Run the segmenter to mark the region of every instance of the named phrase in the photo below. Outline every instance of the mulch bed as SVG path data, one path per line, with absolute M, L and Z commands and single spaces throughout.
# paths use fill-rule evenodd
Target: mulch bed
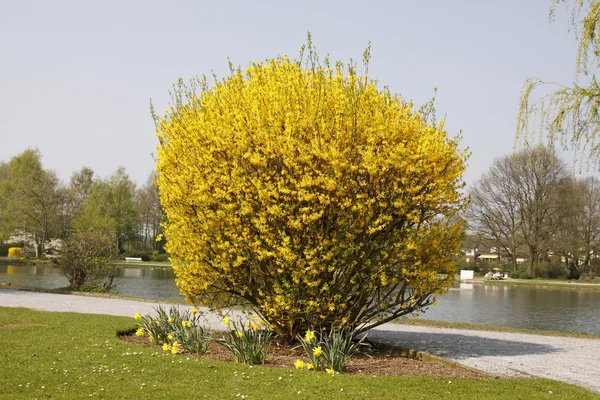
M 424 361 L 407 357 L 401 354 L 394 348 L 387 347 L 373 351 L 356 353 L 348 362 L 346 373 L 353 374 L 380 376 L 426 376 L 450 378 L 470 378 L 487 379 L 494 378 L 491 375 L 448 362 L 434 361 Z M 293 368 L 294 361 L 301 359 L 307 362 L 302 349 L 293 346 L 274 343 L 270 348 L 264 367 L 270 367 Z M 220 345 L 211 340 L 207 354 L 200 355 L 185 353 L 180 356 L 197 358 L 209 360 L 234 362 L 230 352 Z M 160 346 L 151 345 L 145 337 L 138 337 L 131 334 L 120 336 L 123 341 L 153 348 L 157 351 L 162 351 Z

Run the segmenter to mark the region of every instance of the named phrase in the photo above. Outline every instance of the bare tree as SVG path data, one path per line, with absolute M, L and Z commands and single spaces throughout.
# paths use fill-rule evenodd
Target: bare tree
M 512 261 L 513 269 L 517 271 L 517 249 L 522 243 L 523 239 L 521 233 L 520 206 L 514 181 L 514 163 L 512 157 L 508 156 L 495 160 L 489 172 L 477 181 L 471 191 L 471 201 L 468 213 L 468 219 L 473 230 L 478 234 L 493 241 L 496 246 L 510 255 Z
M 489 172 L 476 182 L 471 192 L 471 202 L 468 218 L 473 231 L 491 240 L 511 257 L 514 271 L 517 269 L 517 249 L 523 244 L 529 249 L 529 272 L 532 276 L 541 254 L 548 250 L 558 228 L 560 220 L 559 194 L 558 190 L 569 177 L 564 164 L 551 149 L 542 146 L 526 149 L 508 156 L 495 160 Z
M 152 173 L 149 177 L 144 186 L 138 188 L 136 195 L 136 207 L 139 217 L 139 233 L 142 239 L 142 246 L 144 249 L 159 250 L 159 243 L 155 241 L 161 230 L 161 223 L 163 219 L 164 212 L 160 203 L 158 188 L 155 183 L 156 173 Z
M 584 193 L 586 189 L 585 181 L 572 178 L 567 180 L 561 185 L 557 199 L 559 216 L 555 232 L 552 239 L 551 247 L 553 253 L 562 257 L 568 267 L 570 261 L 578 262 L 584 249 L 583 232 L 588 229 L 585 226 L 585 217 L 584 213 L 586 200 Z
M 519 210 L 521 223 L 521 229 L 524 241 L 529 251 L 529 274 L 533 275 L 541 254 L 549 249 L 551 239 L 557 228 L 560 218 L 558 203 L 559 188 L 569 177 L 565 164 L 555 153 L 552 149 L 542 146 L 538 146 L 523 150 L 511 156 L 513 167 L 513 178 Z

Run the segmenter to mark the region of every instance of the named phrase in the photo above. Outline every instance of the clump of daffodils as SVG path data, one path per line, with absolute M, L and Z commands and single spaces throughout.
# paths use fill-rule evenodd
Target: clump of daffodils
M 359 347 L 366 338 L 366 335 L 357 341 L 353 340 L 352 334 L 344 329 L 332 327 L 328 332 L 321 331 L 317 333 L 315 330 L 310 329 L 306 331 L 304 337 L 298 336 L 301 346 L 310 362 L 305 364 L 302 360 L 295 361 L 294 366 L 298 369 L 305 369 L 324 370 L 330 374 L 337 372 L 343 372 L 346 367 L 347 360 L 357 351 Z
M 208 342 L 210 338 L 209 331 L 201 326 L 198 310 L 194 308 L 189 311 L 182 311 L 175 307 L 171 307 L 167 313 L 160 305 L 156 310 L 156 315 L 143 317 L 138 312 L 133 316 L 139 326 L 136 332 L 136 336 L 142 337 L 147 335 L 150 343 L 162 346 L 163 350 L 176 354 L 181 352 L 198 353 L 205 353 L 208 349 Z
M 216 341 L 231 352 L 236 362 L 250 365 L 264 363 L 268 352 L 269 346 L 274 334 L 269 326 L 256 318 L 253 318 L 249 321 L 244 323 L 240 320 L 236 321 L 231 321 L 228 315 L 223 319 L 223 323 L 229 328 L 227 335 L 221 339 Z

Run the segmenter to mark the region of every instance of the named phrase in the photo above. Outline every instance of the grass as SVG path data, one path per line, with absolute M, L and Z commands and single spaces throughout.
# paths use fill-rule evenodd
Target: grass
M 168 261 L 161 262 L 159 261 L 150 261 L 132 262 L 128 263 L 123 260 L 117 260 L 113 261 L 113 265 L 124 267 L 144 267 L 167 268 L 171 268 L 171 263 Z
M 135 324 L 132 318 L 77 314 L 40 312 L 27 309 L 0 308 L 0 351 L 3 368 L 0 378 L 0 399 L 62 398 L 66 399 L 85 398 L 127 399 L 220 398 L 226 399 L 247 398 L 287 399 L 291 398 L 316 399 L 368 398 L 373 399 L 462 399 L 466 398 L 489 399 L 509 398 L 514 399 L 600 399 L 599 395 L 571 385 L 544 379 L 504 379 L 486 380 L 413 377 L 374 377 L 351 375 L 330 376 L 325 373 L 276 368 L 250 367 L 232 363 L 188 359 L 183 355 L 174 355 L 123 342 L 117 338 L 116 332 L 134 328 Z
M 564 289 L 596 291 L 600 291 L 600 282 L 596 279 L 592 281 L 572 281 L 541 279 L 527 279 L 525 280 L 511 279 L 509 280 L 490 280 L 480 281 L 476 280 L 468 282 L 478 284 L 501 285 L 510 285 L 536 287 L 546 287 L 550 288 L 552 287 Z
M 600 339 L 600 335 L 589 334 L 585 333 L 562 332 L 539 330 L 523 329 L 481 324 L 475 324 L 459 322 L 449 322 L 445 321 L 408 318 L 403 318 L 392 321 L 392 323 L 432 327 L 447 328 L 483 331 L 490 331 L 514 333 L 521 333 L 545 336 L 568 337 L 590 339 Z

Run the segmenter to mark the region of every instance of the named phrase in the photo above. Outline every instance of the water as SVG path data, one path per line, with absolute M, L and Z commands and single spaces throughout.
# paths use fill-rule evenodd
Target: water
M 460 286 L 450 290 L 438 300 L 436 305 L 425 312 L 423 319 L 493 325 L 514 328 L 600 334 L 600 291 L 559 288 L 528 287 L 513 285 L 475 284 L 460 284 Z
M 426 311 L 422 318 L 443 321 L 493 325 L 516 328 L 600 334 L 600 291 L 570 290 L 568 289 L 476 284 L 461 284 L 438 299 L 437 305 Z M 175 284 L 173 271 L 169 268 L 132 267 L 119 267 L 114 282 L 116 286 L 112 292 L 126 296 L 150 299 L 184 300 Z M 68 286 L 68 282 L 57 267 L 43 265 L 38 266 L 26 265 L 11 266 L 0 265 L 0 282 L 51 289 Z
M 138 298 L 151 299 L 184 300 L 174 282 L 175 277 L 171 268 L 157 267 L 118 267 L 114 282 L 114 287 L 110 292 Z M 69 286 L 68 281 L 58 267 L 46 265 L 0 265 L 0 282 L 50 289 L 54 289 Z

